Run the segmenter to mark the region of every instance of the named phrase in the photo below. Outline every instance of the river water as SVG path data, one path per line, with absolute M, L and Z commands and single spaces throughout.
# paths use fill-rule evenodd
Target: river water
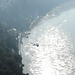
M 73 2 L 70 2 L 64 5 L 62 5 L 54 9 L 49 13 L 45 14 L 47 15 L 45 16 L 39 20 L 37 24 L 35 23 L 36 24 L 32 30 L 31 31 L 29 36 L 28 34 L 28 38 L 24 37 L 22 38 L 23 44 L 21 46 L 21 51 L 23 59 L 22 61 L 25 66 L 24 67 L 24 73 L 29 73 L 31 75 L 75 75 L 75 38 L 74 40 L 75 36 L 75 9 L 74 7 L 75 1 L 71 1 Z

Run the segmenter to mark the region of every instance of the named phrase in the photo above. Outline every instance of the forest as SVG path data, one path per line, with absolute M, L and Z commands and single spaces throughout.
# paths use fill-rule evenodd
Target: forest
M 17 41 L 19 40 L 14 39 L 17 37 L 13 36 L 10 32 L 7 31 L 9 30 L 0 23 L 0 75 L 25 75 L 21 72 L 23 71 L 23 67 L 24 65 L 22 63 L 22 57 L 19 55 L 18 50 L 18 42 Z

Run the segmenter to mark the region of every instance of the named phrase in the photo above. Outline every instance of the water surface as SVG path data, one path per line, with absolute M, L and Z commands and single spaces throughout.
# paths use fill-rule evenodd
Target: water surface
M 53 11 L 47 14 L 41 19 L 40 20 L 34 28 L 32 29 L 28 38 L 24 37 L 22 38 L 23 44 L 21 46 L 21 50 L 23 59 L 23 63 L 25 64 L 24 70 L 25 74 L 27 72 L 31 74 L 29 75 L 75 75 L 75 47 L 74 49 L 75 43 L 75 33 L 74 35 L 75 31 L 75 20 L 74 22 L 75 18 L 75 9 L 73 5 L 75 1 L 72 2 L 65 6 L 71 5 L 70 6 L 72 5 L 72 7 L 69 7 L 69 8 L 62 11 L 61 10 L 64 7 L 60 6 L 57 8 L 53 10 L 55 11 Z M 56 9 L 57 9 L 60 11 L 56 11 Z M 58 8 L 60 7 L 60 9 Z

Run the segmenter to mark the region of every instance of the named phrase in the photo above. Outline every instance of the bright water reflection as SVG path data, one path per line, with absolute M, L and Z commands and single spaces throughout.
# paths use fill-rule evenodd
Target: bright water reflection
M 74 43 L 75 33 L 74 35 L 75 31 L 74 29 L 75 25 L 74 25 L 75 23 L 75 10 L 74 8 L 63 12 L 58 16 L 56 14 L 52 15 L 56 17 L 50 18 L 50 15 L 48 14 L 44 17 L 43 18 L 40 22 L 38 22 L 37 26 L 32 30 L 30 36 L 29 34 L 29 38 L 23 38 L 23 45 L 21 46 L 23 58 L 23 62 L 25 65 L 24 71 L 31 73 L 29 74 L 32 75 L 75 75 L 75 55 L 74 51 L 75 52 L 74 48 L 75 42 Z M 39 46 L 35 45 L 33 44 L 39 44 Z

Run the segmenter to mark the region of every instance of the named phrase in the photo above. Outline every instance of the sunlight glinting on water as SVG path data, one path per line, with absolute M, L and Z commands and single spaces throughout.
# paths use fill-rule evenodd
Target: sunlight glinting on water
M 35 54 L 31 55 L 30 54 L 31 61 L 30 66 L 30 70 L 33 74 L 34 75 L 66 75 L 70 74 L 71 75 L 72 71 L 72 69 L 74 69 L 73 65 L 74 61 L 74 60 L 71 59 L 74 57 L 70 52 L 70 50 L 73 50 L 73 47 L 70 41 L 66 35 L 65 36 L 64 32 L 60 31 L 57 27 L 51 27 L 51 30 L 50 28 L 46 30 L 46 31 L 45 33 L 40 35 L 40 37 L 38 37 L 37 42 L 39 43 L 39 47 L 38 47 L 31 45 L 30 46 L 30 51 L 31 51 Z M 36 39 L 30 39 L 30 42 L 34 41 Z M 34 38 L 34 35 L 31 37 Z M 34 31 L 33 33 L 35 34 Z
M 61 12 L 61 14 L 57 15 L 54 13 L 58 13 L 56 12 L 53 13 L 55 14 L 53 15 L 48 14 L 41 19 L 40 19 L 38 23 L 37 22 L 37 25 L 35 21 L 36 27 L 35 25 L 31 31 L 30 36 L 29 34 L 28 38 L 23 37 L 22 42 L 23 40 L 23 45 L 21 47 L 22 51 L 23 63 L 25 64 L 24 71 L 28 71 L 30 75 L 75 75 L 75 47 L 74 49 L 75 41 L 74 43 L 75 39 L 74 40 L 75 36 L 75 34 L 74 36 L 75 30 L 74 32 L 75 24 L 74 26 L 75 22 L 75 10 L 74 8 L 67 11 Z

